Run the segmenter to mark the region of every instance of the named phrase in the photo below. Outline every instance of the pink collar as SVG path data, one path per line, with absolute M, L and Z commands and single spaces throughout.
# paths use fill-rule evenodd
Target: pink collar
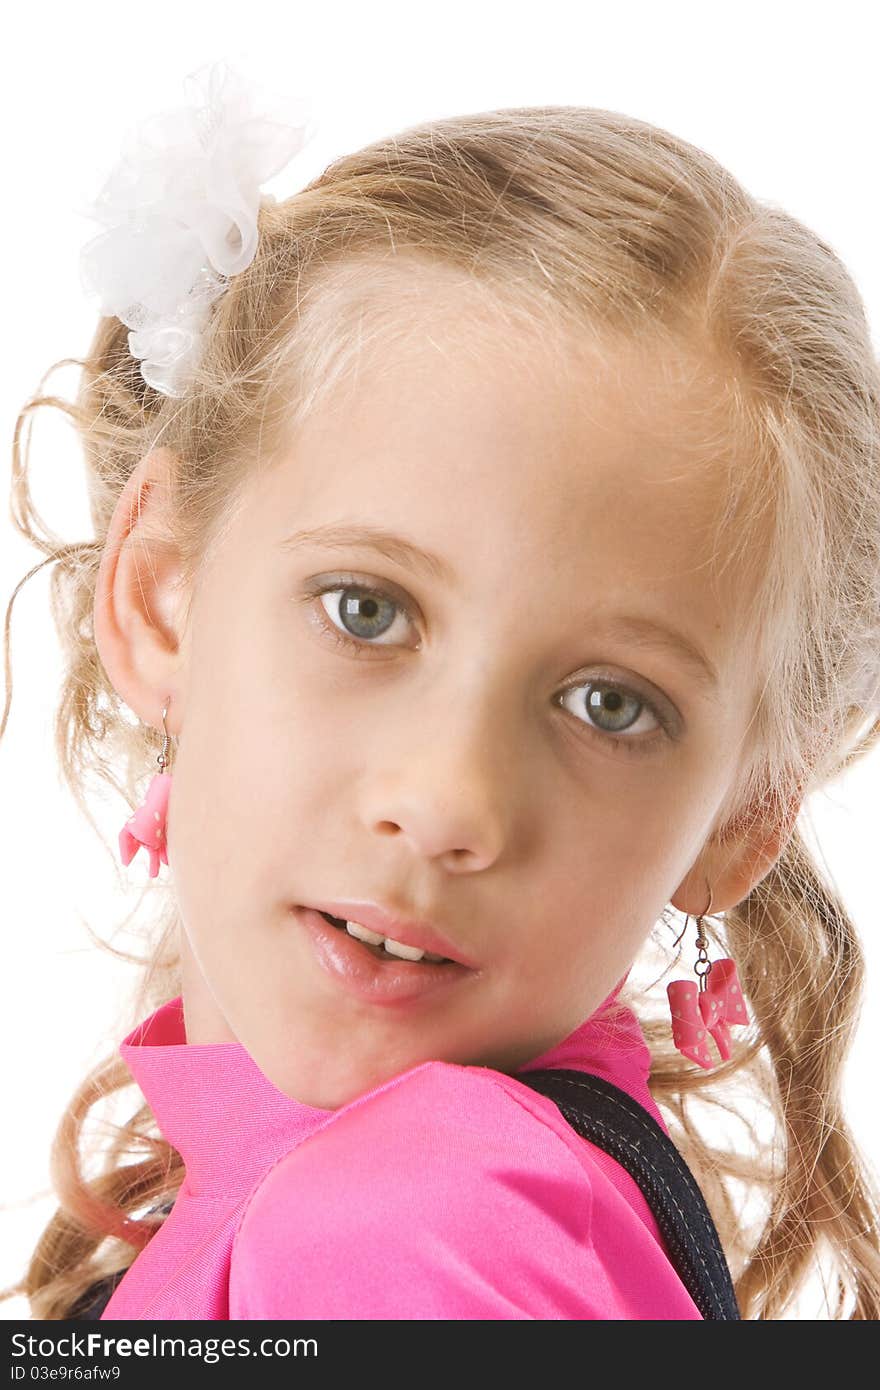
M 186 1167 L 186 1187 L 195 1195 L 246 1193 L 270 1164 L 328 1121 L 337 1111 L 310 1106 L 280 1091 L 264 1074 L 240 1041 L 193 1045 L 186 1041 L 182 999 L 179 995 L 158 1008 L 126 1036 L 118 1050 L 153 1111 L 161 1133 L 178 1151 Z M 557 1045 L 519 1068 L 520 1072 L 552 1066 L 569 1067 L 597 1074 L 622 1088 L 657 1115 L 647 1084 L 651 1058 L 635 1013 L 615 1001 L 623 980 L 593 1014 Z

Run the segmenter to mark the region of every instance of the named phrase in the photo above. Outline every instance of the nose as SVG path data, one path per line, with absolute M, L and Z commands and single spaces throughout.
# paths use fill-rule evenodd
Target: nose
M 365 780 L 362 809 L 367 827 L 375 833 L 406 836 L 415 852 L 427 858 L 448 858 L 450 868 L 464 871 L 488 867 L 500 856 L 508 838 L 516 794 L 513 787 L 514 751 L 500 735 L 496 717 L 490 736 L 485 714 L 462 720 L 432 720 L 422 709 L 407 735 L 398 727 L 390 745 L 382 741 L 382 766 L 376 766 Z

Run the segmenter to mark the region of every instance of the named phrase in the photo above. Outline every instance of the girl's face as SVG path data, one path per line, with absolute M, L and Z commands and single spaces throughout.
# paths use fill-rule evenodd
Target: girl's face
M 714 589 L 707 566 L 709 530 L 723 502 L 720 469 L 692 470 L 713 429 L 701 413 L 712 393 L 685 376 L 694 364 L 635 354 L 570 359 L 568 372 L 540 343 L 489 332 L 460 312 L 420 322 L 406 347 L 365 353 L 353 385 L 320 405 L 272 469 L 256 473 L 242 510 L 202 572 L 182 645 L 144 649 L 144 709 L 154 711 L 171 692 L 169 727 L 179 735 L 168 818 L 168 855 L 183 924 L 184 1000 L 190 1042 L 240 1040 L 275 1085 L 303 1102 L 333 1109 L 399 1071 L 431 1058 L 512 1070 L 560 1041 L 594 1010 L 626 972 L 655 921 L 675 894 L 692 914 L 707 906 L 700 851 L 731 777 L 751 708 L 753 675 L 725 644 L 736 589 Z M 439 988 L 407 997 L 371 998 L 327 966 L 299 906 L 371 899 L 400 917 L 430 921 L 473 966 Z M 397 538 L 374 547 L 355 528 Z

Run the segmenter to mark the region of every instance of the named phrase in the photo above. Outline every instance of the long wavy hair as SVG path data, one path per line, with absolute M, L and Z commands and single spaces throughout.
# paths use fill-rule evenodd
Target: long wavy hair
M 569 105 L 496 110 L 420 124 L 335 160 L 299 193 L 260 210 L 258 254 L 213 306 L 198 370 L 184 397 L 174 400 L 145 385 L 119 319 L 100 318 L 88 354 L 52 366 L 17 419 L 13 448 L 12 513 L 15 526 L 45 557 L 15 588 L 6 615 L 6 727 L 11 701 L 9 615 L 20 587 L 51 562 L 51 607 L 66 662 L 54 733 L 65 781 L 99 836 L 84 793 L 88 775 L 102 777 L 134 810 L 155 767 L 155 732 L 132 724 L 100 661 L 92 629 L 96 576 L 114 506 L 133 468 L 158 441 L 174 450 L 173 526 L 186 577 L 195 576 L 268 441 L 306 416 L 357 364 L 360 347 L 400 312 L 395 290 L 376 270 L 419 261 L 447 265 L 543 342 L 556 331 L 611 341 L 655 342 L 658 351 L 695 342 L 721 366 L 726 407 L 729 505 L 719 523 L 715 560 L 757 580 L 748 622 L 761 681 L 752 742 L 712 832 L 723 837 L 821 787 L 874 747 L 880 733 L 880 380 L 862 302 L 852 279 L 832 248 L 787 212 L 751 196 L 709 154 L 664 130 L 617 112 Z M 864 990 L 864 959 L 853 923 L 795 827 L 773 867 L 739 905 L 703 923 L 711 945 L 735 957 L 753 1023 L 709 1074 L 686 1062 L 671 1043 L 665 988 L 636 983 L 641 954 L 623 996 L 637 1008 L 652 1055 L 651 1087 L 676 1143 L 698 1177 L 724 1243 L 743 1318 L 783 1318 L 814 1272 L 821 1269 L 832 1318 L 876 1319 L 880 1310 L 880 1245 L 876 1180 L 855 1144 L 842 1109 L 842 1077 Z M 86 1075 L 59 1122 L 49 1165 L 58 1203 L 19 1282 L 1 1293 L 26 1295 L 35 1319 L 64 1319 L 92 1283 L 127 1267 L 155 1233 L 183 1178 L 182 1163 L 137 1093 L 98 1143 L 84 1133 L 91 1112 L 124 1101 L 132 1078 L 116 1051 Z M 84 446 L 94 539 L 64 542 L 46 528 L 31 498 L 22 429 L 43 406 L 70 418 Z M 156 881 L 145 889 L 149 908 L 131 1024 L 181 990 L 174 894 Z M 720 1108 L 741 1120 L 749 1141 L 724 1145 L 704 1132 Z M 82 370 L 72 402 L 45 390 L 50 371 L 72 363 Z M 665 912 L 644 945 L 662 949 L 670 923 Z M 758 1133 L 756 1101 L 768 1120 Z

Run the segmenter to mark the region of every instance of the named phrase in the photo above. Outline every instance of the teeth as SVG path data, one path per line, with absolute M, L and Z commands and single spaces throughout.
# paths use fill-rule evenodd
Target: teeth
M 391 954 L 407 960 L 417 961 L 422 959 L 425 954 L 424 950 L 418 949 L 394 940 L 390 938 L 384 938 L 384 948 Z
M 390 954 L 406 959 L 415 961 L 423 958 L 431 962 L 438 962 L 447 959 L 441 955 L 424 951 L 380 935 L 353 921 L 346 921 L 346 929 L 348 933 L 356 938 L 369 944 L 376 945 L 384 944 L 385 950 Z
M 384 938 L 380 935 L 355 922 L 346 921 L 346 930 L 353 936 L 369 944 L 379 945 L 383 942 Z
M 390 938 L 385 938 L 355 922 L 346 921 L 346 930 L 352 935 L 359 939 L 375 945 L 384 944 L 385 950 L 390 954 L 409 960 L 419 960 L 425 955 L 424 951 L 394 940 Z

